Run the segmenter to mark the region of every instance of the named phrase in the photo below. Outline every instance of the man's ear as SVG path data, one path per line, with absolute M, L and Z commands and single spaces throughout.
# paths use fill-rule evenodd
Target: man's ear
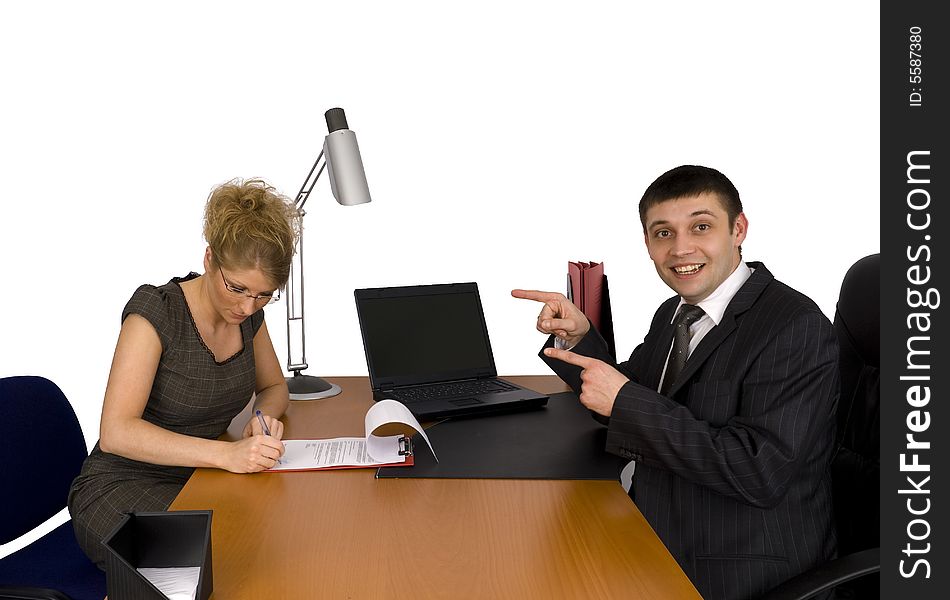
M 735 247 L 740 247 L 747 235 L 748 229 L 748 221 L 744 213 L 740 213 L 737 216 L 734 224 L 732 233 L 735 238 L 734 243 Z

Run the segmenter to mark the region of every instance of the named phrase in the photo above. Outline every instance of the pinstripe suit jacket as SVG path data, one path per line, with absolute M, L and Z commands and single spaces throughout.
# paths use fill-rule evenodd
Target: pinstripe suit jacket
M 674 296 L 659 307 L 644 342 L 617 368 L 632 380 L 619 391 L 609 421 L 606 451 L 638 461 L 630 496 L 705 599 L 754 598 L 777 584 L 834 556 L 835 546 L 829 465 L 834 441 L 834 412 L 838 395 L 838 348 L 833 326 L 810 299 L 776 280 L 761 263 L 748 263 L 755 271 L 730 302 L 721 322 L 700 341 L 667 397 L 656 392 L 672 340 L 671 320 L 680 298 Z M 612 363 L 602 337 L 594 330 L 573 348 L 578 353 Z M 576 392 L 580 386 L 580 369 L 541 355 Z

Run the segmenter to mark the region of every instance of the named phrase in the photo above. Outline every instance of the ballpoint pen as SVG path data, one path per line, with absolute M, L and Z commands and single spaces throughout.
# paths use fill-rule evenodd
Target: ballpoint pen
M 272 435 L 266 423 L 261 410 L 257 409 L 255 413 L 261 425 L 263 433 L 268 436 Z
M 263 413 L 258 408 L 255 413 L 261 425 L 263 433 L 268 436 L 272 435 L 271 434 L 263 416 Z M 280 459 L 278 457 L 277 462 L 278 464 L 282 464 Z
M 554 348 L 559 349 L 567 349 L 568 345 L 566 340 L 555 334 L 554 343 Z M 570 276 L 569 272 L 567 276 L 566 297 L 568 301 L 573 302 L 573 294 Z

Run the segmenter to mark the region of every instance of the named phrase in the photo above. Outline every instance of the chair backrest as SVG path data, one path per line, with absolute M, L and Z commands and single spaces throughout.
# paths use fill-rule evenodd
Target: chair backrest
M 0 378 L 0 415 L 4 432 L 0 439 L 0 452 L 2 468 L 0 479 L 3 491 L 0 495 L 0 543 L 6 543 L 31 530 L 59 512 L 66 504 L 71 482 L 79 472 L 87 455 L 87 450 L 80 424 L 68 400 L 58 386 L 45 378 L 32 376 Z
M 880 408 L 880 254 L 874 254 L 857 261 L 844 277 L 839 296 L 834 322 L 840 346 L 840 361 L 841 391 L 837 412 L 838 447 L 832 466 L 835 503 L 836 528 L 838 533 L 839 551 L 841 555 L 879 546 Z

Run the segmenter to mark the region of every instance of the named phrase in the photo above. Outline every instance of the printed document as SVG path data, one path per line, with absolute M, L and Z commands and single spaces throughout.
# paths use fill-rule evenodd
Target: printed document
M 367 413 L 364 421 L 366 436 L 362 438 L 350 437 L 310 440 L 283 440 L 285 451 L 278 464 L 268 471 L 329 469 L 343 467 L 369 467 L 385 465 L 395 466 L 406 462 L 405 442 L 402 435 L 378 436 L 373 433 L 382 426 L 395 423 L 407 425 L 421 434 L 431 450 L 431 444 L 422 427 L 407 408 L 396 400 L 383 400 L 374 404 Z

